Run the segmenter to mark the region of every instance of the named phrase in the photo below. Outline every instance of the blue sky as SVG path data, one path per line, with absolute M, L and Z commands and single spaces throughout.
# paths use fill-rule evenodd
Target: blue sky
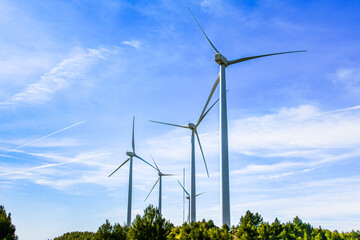
M 277 217 L 284 223 L 297 216 L 315 226 L 343 231 L 355 230 L 360 219 L 360 161 L 360 59 L 360 13 L 360 3 L 356 1 L 283 1 L 279 0 L 249 1 L 226 1 L 214 0 L 192 1 L 56 1 L 31 1 L 3 0 L 0 4 L 0 201 L 11 214 L 20 239 L 49 239 L 70 231 L 95 231 L 106 220 L 122 223 L 126 221 L 128 165 L 121 169 L 109 179 L 107 175 L 126 159 L 125 152 L 131 149 L 131 134 L 132 116 L 136 115 L 135 132 L 137 154 L 150 161 L 150 152 L 163 172 L 181 174 L 186 169 L 186 186 L 189 182 L 190 132 L 152 123 L 149 119 L 181 124 L 197 121 L 220 68 L 213 60 L 213 52 L 186 8 L 190 7 L 205 31 L 219 51 L 229 59 L 276 52 L 307 49 L 309 52 L 264 58 L 233 65 L 227 68 L 231 201 L 231 222 L 235 225 L 247 209 L 260 213 L 267 222 Z M 210 172 L 208 179 L 197 147 L 197 191 L 207 193 L 197 198 L 197 219 L 212 219 L 219 225 L 219 168 L 218 105 L 209 114 L 198 129 Z M 140 161 L 134 160 L 133 218 L 149 204 L 157 205 L 157 187 L 145 203 L 144 199 L 157 179 L 157 173 Z M 163 178 L 163 215 L 176 224 L 182 223 L 182 192 L 176 181 L 182 176 Z

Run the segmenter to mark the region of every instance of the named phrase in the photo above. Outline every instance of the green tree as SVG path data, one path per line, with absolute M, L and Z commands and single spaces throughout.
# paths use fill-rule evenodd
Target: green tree
M 69 232 L 62 235 L 58 237 L 54 238 L 54 240 L 92 240 L 95 234 L 96 233 L 90 232 L 82 232 L 76 231 L 74 232 Z
M 128 239 L 145 240 L 165 240 L 169 234 L 173 226 L 170 222 L 163 218 L 158 209 L 153 207 L 154 206 L 150 205 L 144 210 L 144 216 L 137 215 L 131 226 L 127 235 Z
M 99 228 L 92 240 L 125 240 L 127 237 L 128 228 L 125 226 L 123 227 L 119 224 L 115 224 L 113 227 L 110 222 L 106 219 L 106 222 L 102 225 Z
M 207 221 L 203 220 L 200 222 L 191 222 L 189 226 L 186 222 L 180 227 L 174 227 L 166 239 L 171 240 L 230 240 L 234 238 L 229 231 L 229 226 L 225 225 L 220 229 L 219 227 L 215 226 L 212 220 Z
M 277 240 L 278 238 L 278 237 L 282 231 L 282 226 L 279 220 L 277 219 L 279 218 L 275 218 L 274 222 L 271 224 L 270 228 L 270 232 L 269 239 L 272 240 Z
M 258 235 L 258 237 L 259 239 L 268 240 L 270 239 L 271 231 L 270 232 L 271 228 L 271 227 L 269 223 L 267 223 L 269 222 L 261 223 L 257 229 Z
M 15 235 L 15 230 L 16 230 L 15 226 L 12 224 L 11 219 L 11 215 L 10 213 L 6 214 L 5 207 L 0 205 L 0 239 L 9 240 L 15 240 L 19 238 Z
M 220 234 L 221 238 L 219 239 L 225 240 L 229 240 L 233 239 L 233 237 L 231 233 L 230 234 L 230 229 L 228 225 L 226 224 L 224 224 L 220 230 Z
M 258 213 L 254 214 L 252 213 L 248 210 L 244 216 L 240 218 L 240 225 L 239 225 L 235 228 L 236 230 L 235 235 L 238 239 L 245 240 L 250 240 L 257 239 L 258 237 L 257 227 L 262 223 L 263 219 Z

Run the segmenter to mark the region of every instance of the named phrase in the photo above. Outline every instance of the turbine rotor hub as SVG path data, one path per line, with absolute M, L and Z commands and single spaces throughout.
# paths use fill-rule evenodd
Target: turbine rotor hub
M 223 64 L 226 66 L 228 66 L 228 60 L 220 53 L 216 53 L 214 56 L 215 61 L 220 65 Z
M 127 155 L 131 157 L 134 157 L 135 155 L 135 153 L 131 152 L 127 151 L 129 152 L 126 152 L 126 156 Z
M 196 125 L 192 123 L 190 123 L 189 122 L 188 127 L 193 130 L 196 128 Z

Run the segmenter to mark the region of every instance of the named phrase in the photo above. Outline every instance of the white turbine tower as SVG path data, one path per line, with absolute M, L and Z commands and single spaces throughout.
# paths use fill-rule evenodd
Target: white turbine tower
M 147 196 L 144 201 L 146 201 L 155 187 L 158 182 L 159 184 L 159 203 L 158 208 L 161 215 L 162 205 L 162 177 L 165 176 L 175 176 L 175 174 L 166 174 L 162 173 L 154 160 L 151 155 L 151 157 L 154 163 L 159 176 L 156 182 L 155 183 Z
M 233 60 L 229 60 L 220 53 L 212 43 L 203 30 L 193 14 L 189 8 L 190 12 L 203 34 L 207 40 L 210 44 L 215 53 L 214 57 L 216 62 L 220 65 L 220 71 L 218 76 L 213 87 L 205 107 L 206 107 L 219 83 L 220 81 L 220 149 L 220 203 L 221 207 L 220 216 L 220 220 L 222 225 L 226 224 L 230 226 L 230 198 L 229 175 L 228 145 L 227 117 L 226 87 L 225 72 L 225 68 L 233 64 L 250 60 L 258 58 L 282 54 L 294 53 L 299 52 L 306 52 L 306 50 L 296 51 L 283 52 L 261 55 L 240 58 Z
M 185 189 L 183 185 L 178 181 L 178 182 L 183 190 L 183 191 L 186 195 L 186 199 L 189 201 L 188 204 L 188 215 L 187 220 L 189 224 L 190 222 L 190 195 Z M 203 194 L 206 192 L 201 192 L 203 193 L 196 194 L 195 197 L 199 197 L 198 196 Z
M 197 128 L 201 122 L 207 114 L 217 102 L 218 100 L 213 103 L 213 105 L 207 110 L 206 111 L 207 105 L 207 103 L 203 110 L 197 123 L 196 124 L 190 123 L 187 126 L 168 123 L 149 120 L 152 122 L 183 128 L 190 129 L 191 131 L 191 161 L 190 165 L 191 171 L 190 175 L 191 183 L 190 206 L 190 220 L 193 222 L 197 221 L 196 220 L 196 202 L 195 198 L 196 194 L 195 175 L 195 134 L 201 151 L 204 163 L 207 172 L 208 178 L 209 176 L 208 169 L 200 141 L 199 136 L 197 132 Z
M 133 159 L 134 157 L 139 159 L 149 165 L 155 169 L 157 169 L 156 168 L 146 161 L 140 157 L 135 153 L 135 148 L 134 131 L 135 115 L 133 118 L 132 138 L 132 152 L 128 151 L 125 153 L 130 157 L 117 168 L 107 177 L 109 177 L 111 176 L 125 164 L 129 161 L 130 161 L 129 172 L 129 176 L 128 195 L 128 199 L 127 218 L 127 226 L 130 226 L 131 224 L 131 218 L 132 198 L 132 181 L 133 163 Z

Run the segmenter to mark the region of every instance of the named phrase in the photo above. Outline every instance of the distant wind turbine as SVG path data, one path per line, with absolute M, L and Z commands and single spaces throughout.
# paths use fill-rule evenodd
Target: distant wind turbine
M 205 109 L 220 81 L 220 83 L 220 148 L 220 192 L 220 203 L 221 207 L 220 216 L 221 225 L 228 224 L 226 225 L 230 226 L 230 198 L 229 175 L 228 145 L 227 115 L 226 89 L 225 68 L 233 64 L 250 60 L 258 58 L 276 55 L 301 52 L 305 52 L 307 50 L 282 52 L 241 58 L 233 60 L 229 60 L 220 53 L 212 43 L 203 30 L 193 14 L 189 8 L 190 12 L 201 31 L 211 46 L 215 53 L 214 57 L 216 62 L 220 65 L 220 71 L 210 94 L 207 102 L 205 106 Z
M 131 216 L 132 196 L 132 182 L 133 162 L 133 157 L 137 158 L 144 162 L 156 170 L 158 170 L 156 168 L 146 161 L 140 157 L 135 153 L 135 148 L 134 131 L 135 115 L 133 118 L 132 138 L 132 152 L 128 151 L 126 153 L 127 157 L 128 155 L 130 157 L 117 168 L 107 177 L 109 177 L 111 176 L 125 164 L 129 161 L 130 161 L 129 174 L 128 196 L 128 200 L 127 217 L 127 226 L 130 226 L 131 222 Z
M 188 205 L 189 206 L 188 209 L 188 215 L 187 220 L 189 224 L 190 222 L 190 195 L 185 189 L 183 185 L 178 181 L 178 182 L 183 190 L 183 191 L 186 195 L 186 199 L 189 200 Z M 205 193 L 206 192 L 202 192 L 200 193 L 195 195 L 195 197 L 196 197 Z
M 184 217 L 185 215 L 185 192 L 183 192 L 183 224 L 185 221 Z M 185 188 L 185 168 L 183 168 L 183 185 Z
M 144 201 L 146 201 L 157 184 L 158 182 L 159 184 L 159 203 L 158 208 L 161 215 L 162 203 L 162 177 L 165 176 L 175 176 L 175 174 L 166 174 L 162 173 L 154 160 L 152 156 L 151 157 L 154 163 L 159 176 L 156 182 L 155 183 L 147 196 Z
M 208 169 L 202 148 L 197 130 L 197 128 L 201 122 L 207 114 L 218 101 L 219 99 L 213 103 L 211 107 L 207 110 L 207 103 L 203 110 L 196 124 L 190 123 L 189 122 L 188 126 L 168 123 L 149 120 L 151 122 L 168 125 L 183 128 L 190 129 L 191 131 L 191 172 L 190 174 L 191 182 L 190 207 L 190 220 L 195 222 L 196 220 L 196 202 L 195 197 L 196 193 L 195 178 L 195 134 L 200 148 L 204 163 L 208 177 L 209 177 Z

